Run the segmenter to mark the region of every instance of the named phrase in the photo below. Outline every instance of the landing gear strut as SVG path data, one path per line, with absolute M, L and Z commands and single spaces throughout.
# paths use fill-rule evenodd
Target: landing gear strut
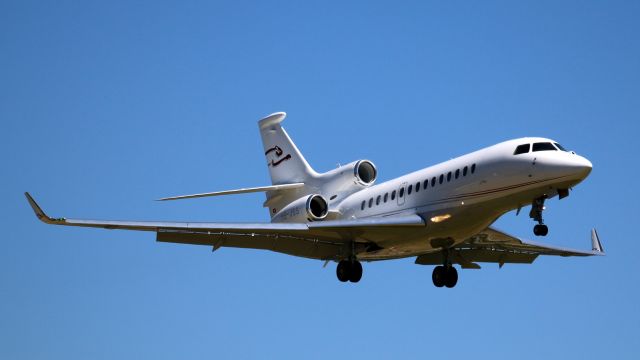
M 359 282 L 362 277 L 363 269 L 361 263 L 355 259 L 349 260 L 341 260 L 338 264 L 336 269 L 336 273 L 338 278 L 341 282 L 345 282 L 349 281 L 355 283 Z
M 541 197 L 533 200 L 529 216 L 535 221 L 539 223 L 534 226 L 533 232 L 537 236 L 546 236 L 548 233 L 548 227 L 543 222 L 542 213 L 545 208 L 544 203 L 547 197 Z
M 433 284 L 437 287 L 441 287 L 445 286 L 448 288 L 453 288 L 457 284 L 458 278 L 458 274 L 456 268 L 450 263 L 448 254 L 448 250 L 444 249 L 443 252 L 444 262 L 443 260 L 444 265 L 438 266 L 435 267 L 432 274 L 432 278 Z

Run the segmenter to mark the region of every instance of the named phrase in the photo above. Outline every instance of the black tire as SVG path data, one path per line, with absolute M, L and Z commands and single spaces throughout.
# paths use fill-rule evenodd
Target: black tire
M 448 288 L 454 288 L 457 283 L 458 279 L 458 275 L 457 270 L 455 267 L 451 266 L 447 268 L 446 267 L 445 286 Z
M 338 280 L 342 282 L 346 282 L 349 280 L 350 274 L 350 263 L 347 261 L 343 260 L 338 263 L 336 270 L 336 273 Z
M 543 231 L 542 226 L 544 225 L 535 225 L 533 229 L 533 232 L 535 236 L 542 236 Z
M 362 277 L 363 271 L 362 265 L 359 261 L 355 261 L 349 264 L 351 269 L 350 270 L 349 279 L 352 283 L 356 283 L 360 281 Z
M 541 236 L 547 236 L 548 232 L 548 226 L 546 225 L 541 225 Z
M 443 287 L 445 283 L 446 273 L 444 266 L 436 266 L 433 271 L 432 275 L 432 279 L 433 283 L 436 287 Z

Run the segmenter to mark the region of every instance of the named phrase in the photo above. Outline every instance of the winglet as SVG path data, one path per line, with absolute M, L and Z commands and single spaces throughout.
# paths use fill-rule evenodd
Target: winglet
M 602 246 L 597 232 L 595 228 L 594 227 L 591 231 L 592 250 L 596 252 L 598 252 L 604 254 L 604 250 Z
M 37 218 L 43 222 L 49 224 L 57 224 L 62 223 L 66 220 L 63 218 L 55 219 L 48 216 L 45 213 L 28 192 L 25 192 L 25 195 Z

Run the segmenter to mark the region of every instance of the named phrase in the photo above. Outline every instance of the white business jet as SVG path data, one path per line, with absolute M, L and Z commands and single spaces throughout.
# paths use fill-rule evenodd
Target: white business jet
M 431 276 L 436 287 L 454 287 L 459 279 L 455 264 L 462 268 L 479 269 L 478 262 L 497 263 L 501 267 L 506 263 L 531 263 L 540 255 L 579 256 L 605 255 L 595 228 L 591 232 L 592 251 L 582 251 L 540 244 L 507 234 L 489 226 L 504 213 L 530 205 L 529 217 L 535 220 L 534 235 L 547 236 L 548 229 L 543 220 L 544 202 L 553 197 L 566 198 L 572 188 L 586 178 L 593 165 L 585 158 L 565 149 L 555 141 L 543 138 L 522 138 L 508 141 L 375 185 L 377 170 L 370 160 L 356 161 L 324 173 L 318 173 L 312 169 L 281 125 L 286 115 L 281 111 L 258 121 L 272 185 L 258 187 L 164 198 L 159 200 L 172 200 L 266 191 L 265 205 L 271 216 L 271 223 L 223 223 L 85 220 L 48 217 L 29 194 L 25 194 L 37 217 L 47 224 L 156 232 L 156 241 L 210 246 L 215 250 L 221 247 L 264 249 L 296 256 L 337 262 L 337 278 L 343 282 L 359 282 L 363 272 L 361 262 L 416 257 L 415 264 L 436 265 Z

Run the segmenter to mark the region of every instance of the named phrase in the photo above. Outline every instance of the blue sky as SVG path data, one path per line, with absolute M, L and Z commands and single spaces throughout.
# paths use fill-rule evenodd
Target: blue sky
M 637 338 L 640 333 L 640 292 L 636 262 L 640 247 L 636 237 L 640 79 L 640 3 L 635 1 L 361 2 L 46 2 L 0 1 L 0 107 L 2 164 L 0 217 L 4 232 L 0 266 L 0 359 L 220 358 L 422 358 L 426 357 L 483 358 L 638 358 Z M 151 200 L 163 196 L 269 184 L 255 121 L 276 110 L 289 112 L 284 125 L 311 164 L 320 172 L 362 157 L 373 160 L 383 181 L 503 140 L 524 136 L 549 136 L 590 159 L 595 166 L 591 176 L 564 201 L 550 200 L 545 218 L 551 229 L 546 243 L 589 249 L 589 229 L 597 226 L 608 256 L 601 258 L 540 258 L 532 265 L 483 266 L 482 270 L 462 270 L 456 289 L 435 289 L 430 280 L 432 268 L 413 265 L 413 259 L 364 264 L 364 279 L 355 286 L 336 281 L 334 264 L 323 270 L 321 262 L 252 250 L 223 249 L 213 254 L 205 247 L 155 243 L 153 234 L 46 226 L 36 221 L 22 194 L 28 189 L 52 216 L 114 219 L 230 221 L 268 221 L 261 194 L 160 203 Z M 496 226 L 531 239 L 532 220 L 509 212 Z

